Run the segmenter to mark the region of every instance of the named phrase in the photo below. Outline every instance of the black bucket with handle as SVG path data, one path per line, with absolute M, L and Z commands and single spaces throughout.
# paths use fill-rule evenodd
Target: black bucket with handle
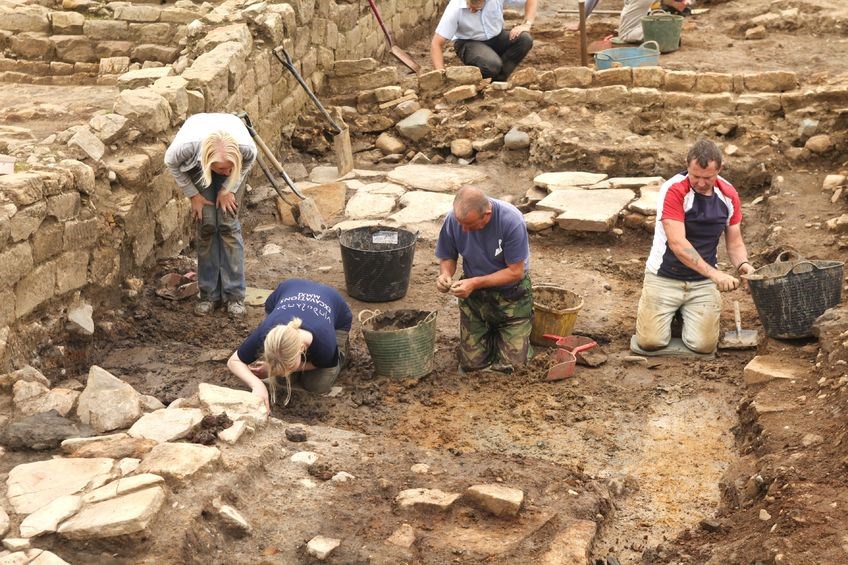
M 368 302 L 384 302 L 396 300 L 405 296 L 408 288 L 418 234 L 400 228 L 385 226 L 367 226 L 340 232 L 339 239 L 347 292 L 351 297 Z

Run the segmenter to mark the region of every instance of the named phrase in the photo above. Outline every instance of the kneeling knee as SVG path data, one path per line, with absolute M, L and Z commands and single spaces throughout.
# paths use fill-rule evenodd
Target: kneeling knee
M 685 340 L 684 343 L 689 349 L 697 353 L 706 354 L 712 353 L 716 350 L 717 344 L 717 340 L 703 335 L 692 340 Z
M 636 342 L 639 347 L 640 348 L 646 351 L 656 351 L 664 348 L 669 345 L 669 340 L 664 340 L 657 336 L 637 336 Z
M 515 41 L 518 47 L 519 47 L 525 52 L 529 52 L 531 49 L 534 43 L 533 37 L 527 32 L 522 32 Z

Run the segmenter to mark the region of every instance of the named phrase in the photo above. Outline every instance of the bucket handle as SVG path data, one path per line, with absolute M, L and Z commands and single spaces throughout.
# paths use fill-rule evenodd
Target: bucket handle
M 357 317 L 360 325 L 363 325 L 382 313 L 380 310 L 374 310 L 364 309 L 360 311 Z M 369 314 L 365 320 L 363 320 L 363 314 Z
M 646 15 L 649 16 L 672 16 L 674 15 L 662 9 L 654 9 L 656 10 L 652 10 Z
M 649 49 L 651 48 L 645 47 L 651 44 L 655 47 L 651 49 L 660 52 L 660 49 L 657 41 L 651 40 L 642 43 L 639 47 L 642 48 Z
M 602 52 L 594 53 L 596 60 L 605 61 L 612 61 L 612 57 L 611 56 L 607 54 Z
M 821 269 L 812 262 L 808 260 L 801 260 L 792 266 L 791 270 L 786 274 L 795 274 L 793 275 L 801 274 L 811 272 L 814 270 L 819 270 Z M 809 270 L 802 271 L 799 273 L 796 269 L 802 265 L 808 265 L 813 268 Z

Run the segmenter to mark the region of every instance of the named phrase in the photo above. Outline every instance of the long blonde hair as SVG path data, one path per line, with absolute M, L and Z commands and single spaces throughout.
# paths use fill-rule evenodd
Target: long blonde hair
M 264 348 L 263 359 L 268 369 L 270 396 L 273 403 L 276 398 L 276 376 L 285 377 L 287 386 L 287 397 L 283 405 L 288 405 L 291 394 L 290 374 L 301 364 L 302 341 L 299 332 L 302 322 L 300 318 L 294 317 L 285 325 L 277 325 L 268 332 L 264 341 Z
M 224 187 L 231 192 L 236 190 L 241 175 L 242 165 L 242 157 L 241 150 L 237 141 L 232 135 L 224 131 L 216 131 L 205 137 L 201 143 L 200 152 L 200 159 L 204 186 L 208 187 L 211 183 L 212 177 L 212 163 L 228 161 L 233 164 L 233 168 Z

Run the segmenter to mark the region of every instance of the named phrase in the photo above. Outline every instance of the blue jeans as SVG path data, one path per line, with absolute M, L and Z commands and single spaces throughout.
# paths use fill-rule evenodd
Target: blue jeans
M 230 214 L 218 208 L 214 204 L 203 206 L 202 217 L 197 229 L 198 281 L 201 300 L 230 302 L 244 300 L 246 285 L 244 271 L 244 246 L 240 223 L 237 214 Z M 227 178 L 214 174 L 211 186 L 201 188 L 202 182 L 194 182 L 200 193 L 209 201 L 215 203 L 217 195 Z M 243 191 L 241 186 L 236 196 L 238 202 Z
M 508 31 L 502 30 L 499 34 L 486 41 L 466 40 L 454 40 L 454 48 L 464 65 L 480 67 L 483 78 L 492 78 L 497 81 L 506 81 L 521 61 L 526 57 L 533 45 L 533 37 L 527 32 L 522 32 L 515 40 L 510 41 Z

